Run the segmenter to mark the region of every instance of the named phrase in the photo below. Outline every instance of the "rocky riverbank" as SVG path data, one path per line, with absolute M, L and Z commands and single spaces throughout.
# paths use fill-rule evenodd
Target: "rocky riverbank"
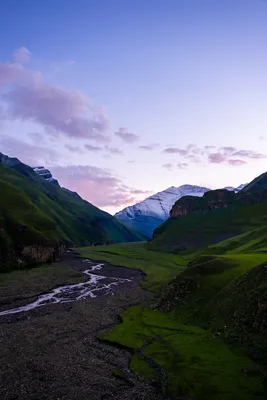
M 118 315 L 125 309 L 133 305 L 145 303 L 151 299 L 151 294 L 141 289 L 138 283 L 143 276 L 141 271 L 104 264 L 103 269 L 94 269 L 93 274 L 99 276 L 106 276 L 99 283 L 104 279 L 110 283 L 120 280 L 118 284 L 112 286 L 112 292 L 106 293 L 100 290 L 98 297 L 87 297 L 78 301 L 58 302 L 53 302 L 25 311 L 0 316 L 0 344 L 1 348 L 0 363 L 1 374 L 0 395 L 2 400 L 44 400 L 127 399 L 152 399 L 162 398 L 148 384 L 130 373 L 129 368 L 129 363 L 131 355 L 127 350 L 103 343 L 98 340 L 98 335 L 118 323 Z M 74 254 L 67 254 L 63 260 L 58 264 L 58 269 L 71 266 L 77 273 L 88 270 L 88 264 Z M 25 300 L 20 295 L 20 299 L 11 304 L 5 304 L 0 311 L 20 307 L 38 300 L 39 296 L 32 298 L 30 302 L 25 291 Z M 83 274 L 80 279 L 84 283 L 89 277 Z M 118 370 L 122 372 L 119 378 Z

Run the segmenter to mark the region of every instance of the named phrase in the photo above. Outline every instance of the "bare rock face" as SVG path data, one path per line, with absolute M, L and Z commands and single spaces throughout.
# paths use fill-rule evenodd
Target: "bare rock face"
M 235 198 L 235 193 L 226 189 L 220 189 L 212 191 L 206 192 L 202 198 L 187 196 L 183 197 L 176 202 L 172 208 L 170 212 L 170 218 L 176 218 L 193 213 L 202 213 L 217 209 L 221 209 L 227 207 L 234 202 Z
M 33 245 L 31 246 L 25 246 L 22 252 L 21 257 L 23 262 L 32 263 L 37 263 L 54 262 L 58 260 L 64 252 L 65 251 L 65 247 L 64 245 L 60 245 L 57 247 L 46 247 L 38 245 Z

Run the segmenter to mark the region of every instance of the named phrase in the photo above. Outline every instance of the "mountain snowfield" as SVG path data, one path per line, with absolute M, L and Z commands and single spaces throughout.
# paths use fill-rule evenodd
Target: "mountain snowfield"
M 115 214 L 115 217 L 130 227 L 150 237 L 151 237 L 155 228 L 168 219 L 171 208 L 177 200 L 184 196 L 195 196 L 202 197 L 204 193 L 210 190 L 209 188 L 201 187 L 187 184 L 179 187 L 175 187 L 173 186 L 167 189 L 157 193 L 136 204 L 127 207 Z M 237 192 L 243 189 L 247 185 L 241 185 L 237 188 L 231 187 L 226 187 L 226 189 Z

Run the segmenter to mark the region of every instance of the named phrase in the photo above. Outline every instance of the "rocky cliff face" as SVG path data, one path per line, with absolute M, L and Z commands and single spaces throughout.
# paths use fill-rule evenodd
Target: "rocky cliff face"
M 47 169 L 42 166 L 36 166 L 38 167 L 33 167 L 33 169 L 38 175 L 42 177 L 47 181 L 57 186 L 60 186 L 57 180 L 53 177 L 51 172 Z
M 186 196 L 180 199 L 175 203 L 170 212 L 170 218 L 178 218 L 182 216 L 187 215 L 191 213 L 202 213 L 213 210 L 218 209 L 225 208 L 229 206 L 229 204 L 233 203 L 235 199 L 235 194 L 233 191 L 229 191 L 225 189 L 220 189 L 212 191 L 206 192 L 202 198 L 198 198 L 190 196 Z

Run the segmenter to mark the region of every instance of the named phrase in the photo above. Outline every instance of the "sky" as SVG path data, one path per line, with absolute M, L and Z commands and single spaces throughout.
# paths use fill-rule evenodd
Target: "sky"
M 85 199 L 112 214 L 153 194 L 169 187 L 190 184 L 204 186 L 212 189 L 246 183 L 266 171 L 267 153 L 267 1 L 263 0 L 48 0 L 3 0 L 0 5 L 0 152 L 19 159 L 31 166 L 41 165 L 50 169 L 61 185 L 77 192 Z

